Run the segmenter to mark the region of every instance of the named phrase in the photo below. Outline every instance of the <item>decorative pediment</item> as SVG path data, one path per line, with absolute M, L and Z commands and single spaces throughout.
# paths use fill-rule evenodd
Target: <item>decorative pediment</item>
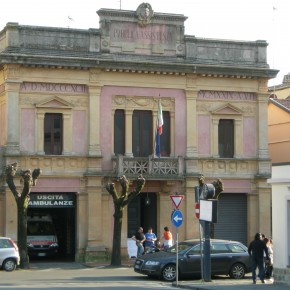
M 219 115 L 240 115 L 244 113 L 239 109 L 232 105 L 228 103 L 229 104 L 227 104 L 212 111 L 211 112 L 212 114 Z
M 72 109 L 73 105 L 70 103 L 60 98 L 55 96 L 55 97 L 50 98 L 46 100 L 35 104 L 36 108 L 51 108 L 68 109 Z

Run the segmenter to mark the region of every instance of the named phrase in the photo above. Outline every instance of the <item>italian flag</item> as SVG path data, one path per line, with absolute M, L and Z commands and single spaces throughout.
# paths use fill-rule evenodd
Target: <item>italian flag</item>
M 163 120 L 162 109 L 161 101 L 159 98 L 158 102 L 158 106 L 157 121 L 157 130 L 160 136 L 162 133 Z

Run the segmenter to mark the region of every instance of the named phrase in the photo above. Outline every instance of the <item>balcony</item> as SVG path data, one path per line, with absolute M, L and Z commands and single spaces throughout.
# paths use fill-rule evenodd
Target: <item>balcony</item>
M 184 161 L 182 156 L 175 158 L 168 157 L 154 158 L 153 156 L 145 157 L 128 157 L 119 155 L 113 158 L 113 163 L 114 173 L 118 176 L 124 175 L 128 177 L 135 177 L 141 174 L 147 179 L 152 179 L 150 180 L 159 179 L 170 179 L 175 180 L 184 178 Z

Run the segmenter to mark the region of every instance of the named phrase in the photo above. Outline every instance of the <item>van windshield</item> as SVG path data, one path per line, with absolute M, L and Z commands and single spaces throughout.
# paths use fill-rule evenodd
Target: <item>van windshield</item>
M 38 222 L 40 221 L 29 221 L 27 225 L 27 235 L 55 235 L 55 233 L 53 225 L 51 222 L 44 221 Z

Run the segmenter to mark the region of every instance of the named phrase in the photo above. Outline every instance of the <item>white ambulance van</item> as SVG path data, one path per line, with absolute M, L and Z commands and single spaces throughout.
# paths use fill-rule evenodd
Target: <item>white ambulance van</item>
M 53 256 L 57 254 L 58 250 L 58 241 L 52 217 L 47 214 L 44 215 L 38 214 L 36 215 L 31 215 L 27 217 L 27 239 L 28 255 L 31 257 L 40 257 Z

